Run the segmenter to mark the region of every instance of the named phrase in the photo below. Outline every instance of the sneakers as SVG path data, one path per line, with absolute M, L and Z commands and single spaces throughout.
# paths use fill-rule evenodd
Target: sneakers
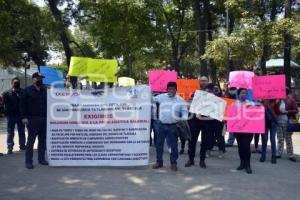
M 152 169 L 158 169 L 163 167 L 163 164 L 156 162 L 152 167 Z
M 170 167 L 171 170 L 175 172 L 178 171 L 177 165 L 176 164 L 172 164 Z
M 26 163 L 26 168 L 29 169 L 33 169 L 35 167 L 30 163 Z
M 200 161 L 199 165 L 200 167 L 201 168 L 205 169 L 207 167 L 205 161 Z
M 194 166 L 194 161 L 188 160 L 186 164 L 185 163 L 185 167 L 189 167 Z

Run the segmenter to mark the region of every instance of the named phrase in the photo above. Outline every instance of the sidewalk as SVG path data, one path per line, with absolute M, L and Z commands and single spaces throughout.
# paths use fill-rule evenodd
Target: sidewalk
M 115 168 L 101 167 L 93 168 L 89 167 L 85 168 L 53 168 L 36 164 L 37 152 L 34 152 L 35 166 L 35 170 L 27 170 L 24 166 L 24 152 L 18 152 L 18 148 L 14 155 L 0 157 L 0 200 L 65 200 L 69 199 L 75 200 L 88 199 L 92 200 L 109 199 L 154 200 L 162 200 L 166 199 L 175 200 L 193 199 L 210 200 L 263 200 L 267 199 L 278 200 L 296 200 L 300 199 L 300 157 L 297 156 L 299 162 L 295 163 L 290 162 L 286 157 L 280 159 L 276 165 L 271 164 L 269 160 L 270 154 L 268 154 L 268 160 L 264 163 L 259 163 L 259 154 L 252 154 L 252 166 L 254 174 L 249 175 L 244 172 L 239 172 L 234 169 L 239 165 L 237 147 L 228 148 L 224 159 L 220 159 L 215 156 L 207 159 L 207 169 L 202 169 L 197 165 L 190 168 L 185 168 L 184 165 L 188 157 L 186 153 L 180 157 L 178 162 L 179 172 L 172 172 L 169 168 L 169 162 L 167 150 L 164 155 L 165 161 L 165 167 L 159 171 L 152 170 L 150 165 L 145 167 L 121 168 Z M 6 134 L 0 127 L 0 152 L 6 152 Z M 300 154 L 300 133 L 294 135 L 294 145 L 296 154 Z M 151 156 L 150 161 L 152 165 L 155 161 L 155 149 L 151 147 Z M 199 155 L 199 144 L 197 147 L 197 155 Z M 195 161 L 198 165 L 199 158 Z M 15 137 L 16 145 L 18 143 Z

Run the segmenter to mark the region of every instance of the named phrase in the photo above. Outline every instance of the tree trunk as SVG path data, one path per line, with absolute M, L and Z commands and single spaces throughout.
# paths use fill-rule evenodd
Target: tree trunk
M 233 32 L 235 24 L 235 18 L 233 14 L 231 13 L 229 13 L 228 16 L 228 23 L 227 21 L 228 25 L 227 24 L 228 28 L 227 32 L 228 36 Z M 228 66 L 229 72 L 232 71 L 236 70 L 235 69 L 233 60 L 231 58 L 229 50 L 228 53 Z
M 205 8 L 208 0 L 195 0 L 195 11 L 197 26 L 198 31 L 199 30 L 198 35 L 199 33 L 199 41 L 198 41 L 200 61 L 200 75 L 203 76 L 208 76 L 207 62 L 203 59 L 201 57 L 205 54 L 206 38 L 206 32 L 205 27 L 206 29 L 207 20 L 205 16 Z
M 69 40 L 67 34 L 67 27 L 64 23 L 62 17 L 62 15 L 60 11 L 57 6 L 58 1 L 56 0 L 47 0 L 48 2 L 49 8 L 55 20 L 59 27 L 59 36 L 63 46 L 66 58 L 66 62 L 69 69 L 71 57 L 72 55 L 72 51 L 70 47 Z M 76 88 L 77 86 L 77 77 L 70 77 L 70 81 L 71 83 L 73 88 Z
M 213 28 L 212 15 L 211 8 L 208 0 L 207 4 L 209 4 L 204 7 L 206 7 L 205 11 L 206 10 L 207 23 L 208 35 L 208 39 L 209 41 L 213 41 L 213 31 L 212 33 Z M 217 82 L 217 69 L 215 64 L 213 60 L 214 59 L 210 59 L 209 61 L 210 75 L 212 82 L 216 84 Z
M 124 54 L 125 60 L 127 67 L 127 75 L 128 77 L 132 77 L 132 71 L 133 65 L 130 50 L 129 32 L 128 17 L 128 5 L 126 2 L 124 6 L 125 11 L 124 12 L 124 22 L 123 26 L 124 34 Z
M 290 66 L 291 56 L 291 36 L 287 33 L 285 33 L 284 36 L 284 72 L 286 76 L 286 83 L 288 87 L 291 87 L 291 70 Z M 285 18 L 291 18 L 292 14 L 292 0 L 285 0 Z

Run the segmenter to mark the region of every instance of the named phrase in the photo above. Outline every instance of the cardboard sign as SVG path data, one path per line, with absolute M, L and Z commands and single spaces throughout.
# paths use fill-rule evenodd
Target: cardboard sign
M 177 72 L 173 71 L 155 70 L 148 72 L 149 82 L 150 87 L 151 85 L 151 91 L 154 92 L 166 92 L 167 90 L 167 84 L 170 82 L 177 82 Z
M 177 92 L 181 97 L 187 101 L 190 100 L 191 96 L 195 91 L 200 89 L 200 85 L 199 80 L 187 79 L 178 79 L 177 82 Z
M 253 82 L 252 80 L 253 86 L 253 95 L 255 99 L 285 99 L 286 97 L 286 91 L 285 86 L 286 88 L 286 82 L 285 75 L 273 75 L 271 76 L 259 76 L 253 77 Z
M 263 106 L 251 106 L 237 105 L 233 104 L 229 107 L 227 115 L 227 131 L 233 133 L 239 133 L 258 134 L 264 134 L 265 132 L 265 111 Z
M 249 71 L 231 71 L 229 77 L 229 87 L 243 88 L 248 89 L 252 89 L 252 78 L 254 77 L 254 73 Z
M 197 90 L 195 94 L 192 102 L 190 108 L 190 112 L 192 113 L 204 115 L 220 121 L 223 121 L 226 104 L 226 101 L 221 98 L 218 97 L 213 94 L 203 91 Z
M 71 60 L 68 74 L 71 76 L 82 77 L 87 77 L 88 81 L 99 82 L 116 82 L 117 78 L 116 76 L 118 64 L 116 60 L 100 59 L 96 59 L 80 57 L 71 57 Z
M 119 77 L 118 80 L 118 85 L 121 87 L 134 86 L 135 84 L 135 80 L 133 78 L 125 77 Z

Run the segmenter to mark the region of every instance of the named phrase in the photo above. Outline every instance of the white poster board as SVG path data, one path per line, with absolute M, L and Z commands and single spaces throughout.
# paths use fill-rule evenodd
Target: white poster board
M 224 114 L 226 105 L 226 101 L 218 97 L 213 94 L 203 91 L 199 90 L 197 90 L 193 98 L 193 100 L 190 107 L 190 112 L 193 113 L 202 115 L 210 117 L 217 120 L 222 121 L 224 118 Z
M 150 100 L 151 95 L 149 86 L 140 85 L 135 87 L 116 88 L 101 90 L 88 90 L 49 89 L 47 96 L 48 103 L 47 110 L 47 149 L 49 164 L 51 166 L 139 166 L 148 165 L 149 157 L 149 141 L 151 104 Z

